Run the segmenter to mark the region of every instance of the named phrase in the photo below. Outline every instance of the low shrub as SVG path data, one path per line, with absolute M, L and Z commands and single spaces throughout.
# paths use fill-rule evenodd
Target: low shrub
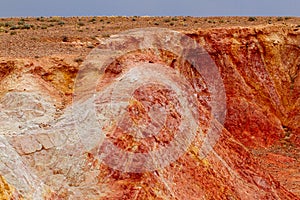
M 257 21 L 257 18 L 255 17 L 250 17 L 249 16 L 248 21 L 253 22 L 253 21 Z

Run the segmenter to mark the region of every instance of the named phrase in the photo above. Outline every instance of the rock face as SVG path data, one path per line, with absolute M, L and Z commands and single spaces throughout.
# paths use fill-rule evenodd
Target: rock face
M 191 45 L 186 37 L 176 33 L 166 35 L 159 31 L 143 44 L 137 39 L 147 34 L 125 35 L 126 40 L 120 41 L 124 36 L 113 37 L 110 43 L 103 43 L 89 55 L 80 68 L 72 56 L 50 57 L 35 59 L 16 59 L 2 58 L 0 65 L 0 175 L 0 199 L 189 199 L 300 199 L 300 31 L 288 26 L 265 26 L 248 28 L 237 27 L 202 30 L 184 33 L 205 48 L 203 49 L 196 44 Z M 197 60 L 203 67 L 210 67 L 207 72 L 197 69 Z M 147 157 L 151 151 L 159 151 L 159 147 L 165 147 L 164 151 Z M 113 43 L 114 53 L 102 51 Z M 168 149 L 173 139 L 177 148 Z M 157 44 L 160 48 L 150 49 L 149 44 Z M 116 147 L 123 151 L 110 153 Z M 97 70 L 103 64 L 108 65 L 102 70 Z M 120 54 L 119 50 L 130 49 Z M 223 91 L 225 97 L 221 103 Z M 99 132 L 105 133 L 103 137 Z

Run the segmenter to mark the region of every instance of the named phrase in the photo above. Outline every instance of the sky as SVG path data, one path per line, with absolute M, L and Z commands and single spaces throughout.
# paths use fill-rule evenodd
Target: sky
M 0 0 L 0 17 L 43 16 L 300 16 L 300 0 L 46 0 Z

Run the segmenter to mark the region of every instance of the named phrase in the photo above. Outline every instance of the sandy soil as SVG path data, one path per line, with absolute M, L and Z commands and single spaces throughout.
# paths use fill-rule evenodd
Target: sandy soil
M 61 17 L 50 17 L 20 18 L 0 18 L 0 57 L 26 58 L 30 57 L 35 58 L 54 55 L 60 55 L 69 54 L 76 55 L 80 58 L 84 58 L 97 43 L 99 38 L 104 38 L 122 31 L 135 28 L 152 27 L 163 27 L 183 31 L 188 31 L 211 28 L 239 26 L 249 26 L 266 25 L 270 26 L 279 25 L 292 26 L 300 29 L 300 18 L 294 17 L 206 17 L 202 18 L 190 17 L 139 17 L 136 16 L 132 17 L 71 17 L 67 18 Z

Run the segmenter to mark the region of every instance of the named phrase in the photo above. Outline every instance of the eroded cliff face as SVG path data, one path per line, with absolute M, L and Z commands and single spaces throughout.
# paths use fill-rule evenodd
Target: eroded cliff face
M 299 108 L 299 48 L 299 30 L 295 29 L 291 30 L 280 27 L 265 28 L 241 28 L 222 30 L 216 30 L 200 33 L 204 38 L 207 43 L 207 47 L 212 56 L 221 70 L 226 87 L 228 102 L 229 106 L 226 124 L 226 128 L 247 147 L 269 147 L 284 136 L 289 137 L 294 144 L 299 146 Z
M 186 152 L 177 160 L 166 167 L 152 172 L 132 173 L 115 170 L 100 162 L 96 155 L 97 149 L 86 150 L 84 144 L 75 142 L 79 139 L 70 132 L 75 130 L 66 123 L 73 121 L 67 117 L 73 104 L 72 97 L 75 79 L 79 69 L 79 63 L 75 62 L 76 55 L 56 56 L 32 59 L 21 59 L 1 58 L 0 69 L 0 126 L 0 132 L 5 134 L 0 139 L 1 158 L 0 199 L 19 198 L 17 192 L 27 200 L 42 197 L 46 199 L 294 199 L 300 199 L 300 35 L 300 31 L 290 26 L 259 26 L 255 27 L 239 27 L 208 29 L 185 33 L 194 39 L 206 49 L 218 68 L 225 86 L 227 111 L 224 125 L 215 123 L 216 129 L 222 134 L 204 157 L 200 149 L 204 144 L 199 131 Z M 180 57 L 166 51 L 156 52 L 148 50 L 131 52 L 110 65 L 105 72 L 102 82 L 96 87 L 99 91 L 106 85 L 130 70 L 132 64 L 155 63 L 166 65 L 178 70 L 188 81 L 198 76 L 189 63 L 183 63 Z M 175 126 L 174 130 L 162 132 L 160 136 L 145 143 L 138 143 L 129 137 L 122 137 L 123 131 L 116 128 L 108 136 L 117 146 L 132 152 L 143 152 L 156 147 L 156 143 L 163 144 L 174 137 L 173 133 L 182 117 L 176 110 L 166 117 L 170 127 Z M 157 92 L 157 99 L 146 101 L 150 104 L 154 102 L 165 102 L 176 105 L 176 101 L 171 99 L 172 93 L 166 89 L 155 85 L 136 92 L 136 101 L 130 103 L 129 110 L 133 116 L 137 109 L 141 114 L 134 117 L 144 118 L 142 99 L 150 97 L 151 91 Z M 204 117 L 199 123 L 204 133 L 208 129 L 210 117 L 207 103 L 200 101 L 199 109 Z M 210 95 L 205 88 L 196 95 Z

